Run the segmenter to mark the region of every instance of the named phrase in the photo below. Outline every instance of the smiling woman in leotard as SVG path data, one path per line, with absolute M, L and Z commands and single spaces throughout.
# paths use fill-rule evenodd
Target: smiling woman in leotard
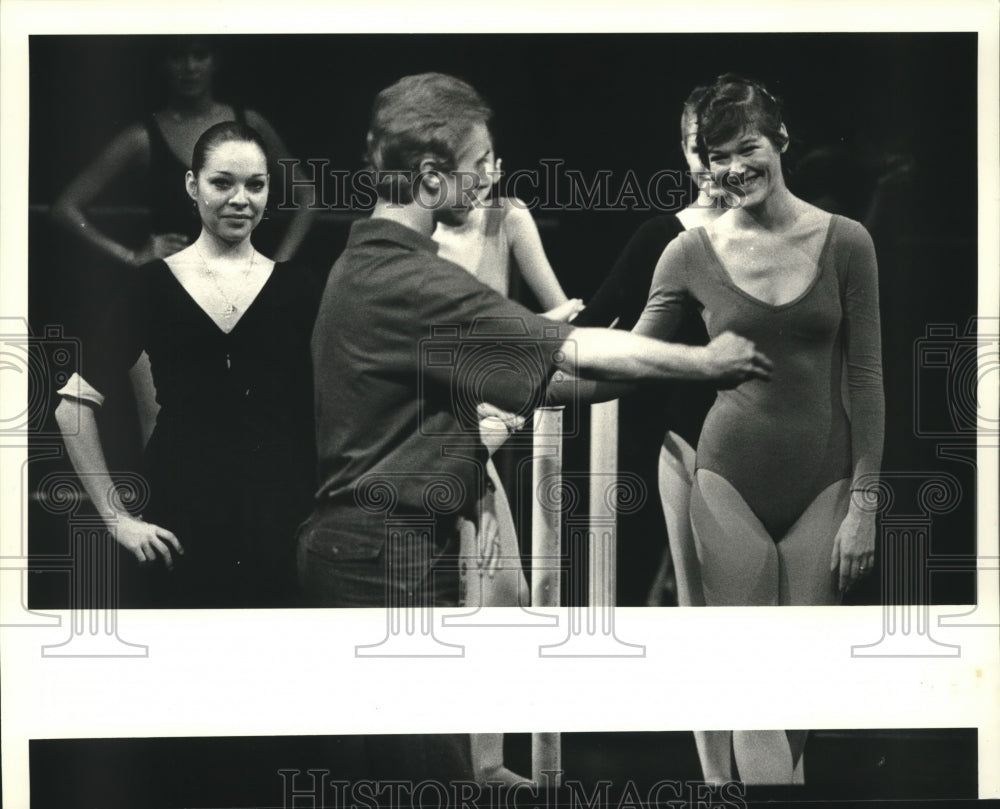
M 699 438 L 691 514 L 707 605 L 836 605 L 841 594 L 872 568 L 875 539 L 874 514 L 864 508 L 863 492 L 875 484 L 881 461 L 884 420 L 876 262 L 871 239 L 860 223 L 827 213 L 793 196 L 785 186 L 780 159 L 789 142 L 777 100 L 760 84 L 730 74 L 720 77 L 698 105 L 699 149 L 716 182 L 739 198 L 739 204 L 705 227 L 685 231 L 666 248 L 656 268 L 649 302 L 634 331 L 663 339 L 671 337 L 685 299 L 696 302 L 711 336 L 729 329 L 752 341 L 775 362 L 770 382 L 752 380 L 718 394 Z M 732 745 L 744 781 L 779 782 L 790 781 L 805 735 L 736 734 Z M 728 734 L 725 754 L 706 778 L 728 778 Z M 842 379 L 846 373 L 847 401 L 843 399 Z

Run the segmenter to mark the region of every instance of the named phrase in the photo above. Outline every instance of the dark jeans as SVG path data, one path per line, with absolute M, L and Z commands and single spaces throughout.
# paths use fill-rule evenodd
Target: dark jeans
M 304 606 L 340 608 L 367 607 L 419 608 L 429 606 L 457 606 L 459 594 L 457 531 L 427 521 L 424 517 L 376 519 L 357 510 L 320 505 L 298 531 L 298 569 L 300 593 Z M 342 740 L 339 755 L 354 765 L 334 774 L 354 783 L 360 777 L 378 782 L 404 781 L 415 784 L 431 780 L 443 785 L 474 780 L 468 734 L 401 734 L 359 736 Z
M 458 536 L 452 524 L 430 521 L 421 515 L 374 519 L 357 509 L 327 507 L 320 505 L 300 528 L 298 536 L 298 579 L 303 606 L 341 608 L 455 606 L 459 605 Z

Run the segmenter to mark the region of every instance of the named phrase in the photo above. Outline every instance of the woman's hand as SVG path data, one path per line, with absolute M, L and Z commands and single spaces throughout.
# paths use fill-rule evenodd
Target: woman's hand
M 492 491 L 487 491 L 480 503 L 480 516 L 477 537 L 479 556 L 477 566 L 481 574 L 487 574 L 491 579 L 495 577 L 501 555 L 501 546 L 498 521 L 495 512 L 494 496 Z
M 477 414 L 479 421 L 479 429 L 480 439 L 492 456 L 498 448 L 504 444 L 512 433 L 522 428 L 525 422 L 524 418 L 496 407 L 487 403 L 480 403 L 477 407 Z
M 149 565 L 157 561 L 157 557 L 162 557 L 168 570 L 173 569 L 173 556 L 171 550 L 183 556 L 184 550 L 176 536 L 169 530 L 130 515 L 118 515 L 112 524 L 116 540 L 123 546 L 135 555 L 140 564 Z
M 549 319 L 558 321 L 569 322 L 573 320 L 585 307 L 581 299 L 573 298 L 550 310 L 543 313 L 543 316 Z
M 516 414 L 506 411 L 489 403 L 484 402 L 477 404 L 477 415 L 480 421 L 488 419 L 495 419 L 502 423 L 508 433 L 512 433 L 522 428 L 525 423 L 525 418 Z
M 841 592 L 847 592 L 872 570 L 874 559 L 876 526 L 874 514 L 870 514 L 850 508 L 835 537 L 831 558 L 830 568 L 833 573 L 839 571 L 839 588 Z
M 153 234 L 142 249 L 135 252 L 133 262 L 136 267 L 157 259 L 163 259 L 178 252 L 188 246 L 189 240 L 185 235 L 177 233 Z

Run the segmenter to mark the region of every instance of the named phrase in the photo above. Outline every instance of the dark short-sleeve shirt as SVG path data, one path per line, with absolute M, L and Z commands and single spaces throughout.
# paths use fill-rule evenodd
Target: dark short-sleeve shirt
M 573 330 L 571 326 L 542 318 L 477 281 L 463 268 L 438 256 L 434 240 L 392 220 L 373 218 L 354 223 L 346 248 L 329 274 L 312 337 L 320 503 L 349 508 L 359 520 L 364 513 L 389 512 L 460 514 L 475 501 L 487 453 L 480 440 L 475 410 L 480 401 L 526 415 L 544 402 L 546 382 L 554 369 L 559 348 Z

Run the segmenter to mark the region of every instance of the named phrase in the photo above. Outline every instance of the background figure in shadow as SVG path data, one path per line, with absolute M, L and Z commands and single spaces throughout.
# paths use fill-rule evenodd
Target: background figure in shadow
M 282 199 L 293 198 L 295 211 L 274 257 L 280 263 L 291 259 L 308 233 L 314 212 L 309 207 L 314 200 L 297 165 L 285 184 L 276 182 L 287 173 L 277 161 L 291 158 L 289 151 L 273 126 L 259 112 L 215 99 L 213 88 L 221 57 L 214 38 L 197 36 L 164 36 L 158 40 L 158 56 L 166 90 L 165 105 L 122 130 L 62 191 L 51 208 L 54 222 L 79 238 L 113 267 L 138 267 L 157 259 L 164 259 L 190 245 L 199 234 L 201 222 L 184 188 L 184 173 L 190 169 L 193 146 L 202 133 L 212 125 L 226 121 L 244 122 L 259 132 L 268 148 L 270 180 L 285 192 L 295 179 L 291 195 L 283 193 Z M 148 237 L 139 245 L 127 244 L 96 226 L 87 213 L 88 208 L 120 179 L 143 187 L 150 212 Z M 129 375 L 138 410 L 138 420 L 142 446 L 150 439 L 157 410 L 147 355 L 143 352 Z M 92 278 L 82 282 L 84 287 L 95 285 L 98 311 L 109 292 L 100 280 Z M 119 282 L 119 271 L 114 271 L 109 282 L 112 287 Z M 100 316 L 89 311 L 84 318 Z M 87 268 L 85 260 L 78 265 Z

